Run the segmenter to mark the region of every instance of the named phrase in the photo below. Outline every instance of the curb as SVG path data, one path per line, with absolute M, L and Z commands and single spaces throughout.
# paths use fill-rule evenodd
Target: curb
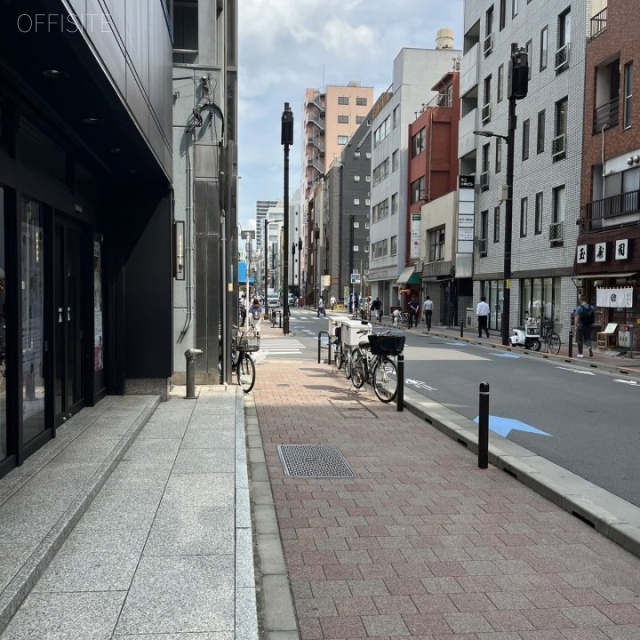
M 507 439 L 501 439 L 492 443 L 490 438 L 489 449 L 489 462 L 593 528 L 640 559 L 640 508 Z M 474 422 L 433 401 L 426 400 L 414 392 L 405 389 L 404 405 L 412 413 L 473 452 L 478 453 L 478 429 Z
M 77 495 L 43 540 L 36 548 L 7 586 L 0 597 L 0 634 L 4 631 L 10 621 L 51 562 L 82 516 L 86 511 L 128 449 L 154 412 L 161 400 L 158 395 L 149 406 L 144 409 L 133 425 L 121 439 L 88 482 L 82 486 L 81 493 Z

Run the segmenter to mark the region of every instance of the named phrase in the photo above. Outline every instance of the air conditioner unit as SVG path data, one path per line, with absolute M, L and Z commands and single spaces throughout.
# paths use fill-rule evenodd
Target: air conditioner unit
M 508 186 L 503 184 L 503 185 L 498 186 L 497 193 L 497 199 L 499 202 L 506 201 L 508 198 L 508 190 L 509 192 Z

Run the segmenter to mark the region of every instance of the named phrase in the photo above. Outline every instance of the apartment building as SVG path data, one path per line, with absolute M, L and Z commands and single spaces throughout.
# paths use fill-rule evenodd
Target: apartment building
M 269 208 L 277 206 L 279 201 L 277 200 L 260 200 L 256 202 L 256 212 L 255 216 L 256 226 L 256 246 L 257 250 L 261 250 L 263 246 L 264 222 Z
M 399 279 L 405 269 L 409 255 L 407 251 L 407 221 L 409 124 L 415 120 L 417 112 L 437 94 L 432 88 L 444 74 L 453 69 L 461 52 L 453 49 L 453 39 L 451 30 L 444 29 L 439 31 L 436 49 L 402 49 L 394 60 L 392 84 L 389 91 L 392 95 L 374 115 L 372 122 L 371 215 L 369 280 L 373 297 L 380 297 L 385 309 L 397 304 L 399 292 L 407 283 Z
M 405 305 L 414 292 L 421 301 L 428 294 L 434 303 L 433 321 L 448 326 L 456 324 L 469 303 L 472 292 L 472 257 L 458 253 L 458 129 L 460 117 L 459 71 L 453 70 L 446 73 L 432 88 L 438 94 L 429 103 L 425 104 L 409 127 L 409 190 L 406 238 L 409 248 L 406 288 L 401 300 Z
M 640 334 L 640 179 L 640 101 L 634 99 L 635 74 L 640 60 L 640 44 L 637 37 L 640 29 L 640 14 L 635 0 L 619 0 L 603 3 L 598 12 L 591 17 L 589 36 L 586 49 L 586 77 L 582 179 L 582 208 L 575 260 L 575 275 L 582 294 L 597 307 L 598 343 L 603 348 L 638 349 Z
M 516 105 L 517 126 L 515 130 L 511 269 L 509 326 L 523 322 L 527 317 L 550 318 L 563 327 L 563 339 L 566 340 L 578 293 L 573 280 L 573 267 L 579 220 L 584 106 L 585 37 L 592 15 L 592 2 L 563 0 L 465 0 L 464 53 L 461 70 L 462 115 L 459 144 L 460 174 L 475 180 L 474 225 L 474 299 L 485 296 L 491 307 L 490 330 L 502 330 L 503 303 L 505 191 L 507 150 L 505 142 L 501 137 L 478 137 L 474 130 L 505 137 L 508 131 L 508 103 L 509 65 L 513 43 L 527 51 L 529 66 L 528 95 Z

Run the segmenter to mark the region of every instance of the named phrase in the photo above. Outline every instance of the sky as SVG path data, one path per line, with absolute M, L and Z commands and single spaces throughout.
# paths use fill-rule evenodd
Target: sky
M 243 230 L 255 228 L 256 201 L 284 198 L 284 149 L 280 143 L 281 118 L 285 102 L 289 102 L 294 114 L 294 142 L 290 150 L 289 197 L 301 185 L 302 131 L 302 107 L 306 88 L 324 89 L 328 85 L 346 85 L 353 80 L 360 81 L 363 87 L 374 87 L 374 101 L 391 85 L 394 59 L 403 47 L 434 49 L 437 31 L 441 28 L 454 29 L 454 49 L 462 49 L 464 0 L 240 0 L 239 5 L 239 38 L 238 191 L 238 219 Z

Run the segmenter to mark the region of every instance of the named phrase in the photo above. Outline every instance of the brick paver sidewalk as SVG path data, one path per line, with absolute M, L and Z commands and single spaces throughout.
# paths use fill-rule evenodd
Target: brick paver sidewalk
M 275 360 L 260 364 L 254 396 L 302 640 L 330 639 L 418 637 L 425 640 L 640 640 L 640 561 L 577 519 L 494 467 L 481 471 L 473 454 L 412 414 L 378 402 L 371 390 L 355 395 L 342 374 L 333 373 L 327 365 Z M 284 474 L 276 446 L 290 444 L 332 444 L 343 454 L 357 476 L 349 479 L 290 478 Z

